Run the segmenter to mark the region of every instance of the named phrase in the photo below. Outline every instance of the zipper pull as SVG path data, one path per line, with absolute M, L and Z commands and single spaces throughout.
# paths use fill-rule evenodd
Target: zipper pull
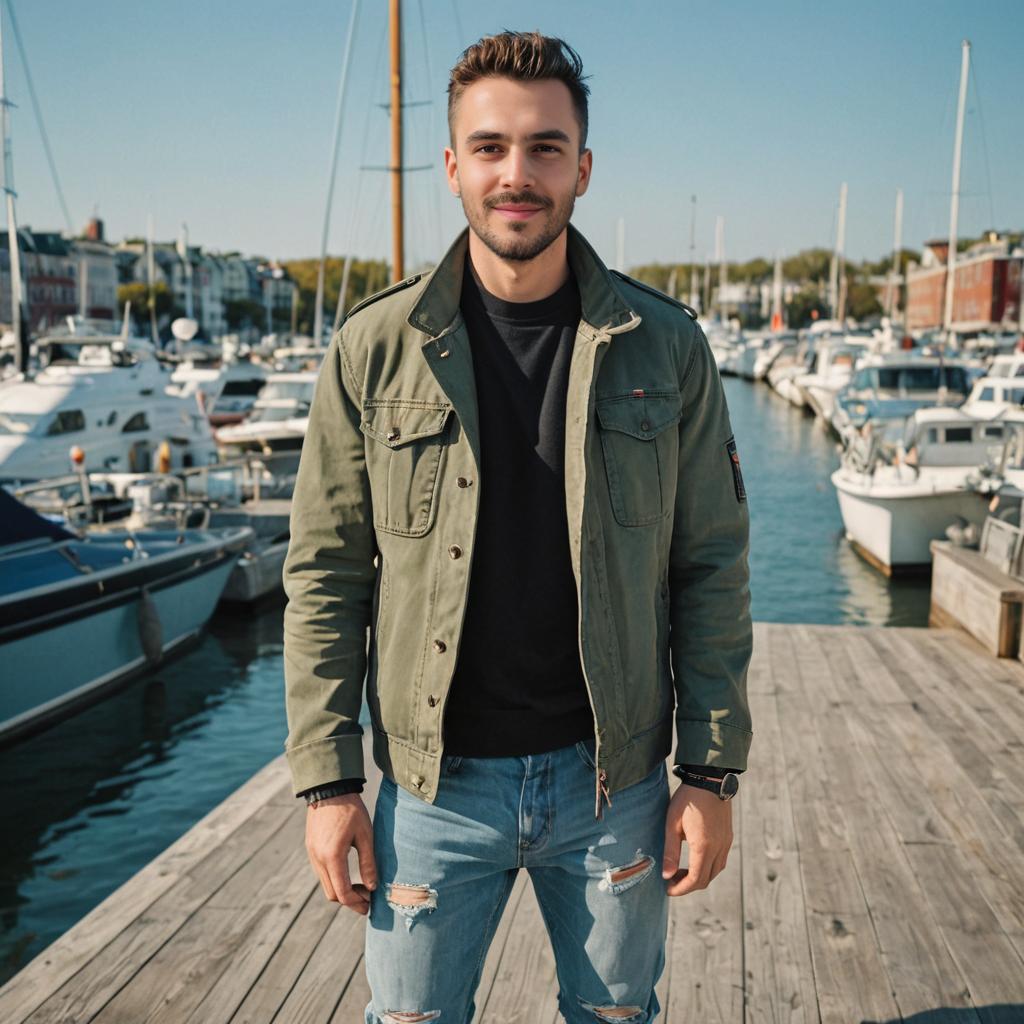
M 602 820 L 603 809 L 601 805 L 601 801 L 602 793 L 607 803 L 610 808 L 612 804 L 606 784 L 607 774 L 604 769 L 599 769 L 595 776 L 595 819 Z

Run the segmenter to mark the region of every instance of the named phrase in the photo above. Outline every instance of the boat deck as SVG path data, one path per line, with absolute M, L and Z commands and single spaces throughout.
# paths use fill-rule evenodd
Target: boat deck
M 1024 664 L 990 657 L 972 639 L 955 630 L 759 625 L 748 686 L 756 735 L 734 811 L 735 841 L 727 869 L 705 890 L 672 900 L 667 968 L 658 987 L 664 1020 L 673 1024 L 732 1022 L 982 1022 L 1024 1019 Z M 0 992 L 0 1019 L 9 1024 L 56 1022 L 212 1024 L 349 1024 L 360 1020 L 369 996 L 362 964 L 364 918 L 324 900 L 303 846 L 304 810 L 291 794 L 284 757 L 276 759 L 25 967 Z M 557 1022 L 553 961 L 527 875 L 521 873 L 486 962 L 477 998 L 477 1022 Z M 371 801 L 380 778 L 374 775 L 365 796 Z

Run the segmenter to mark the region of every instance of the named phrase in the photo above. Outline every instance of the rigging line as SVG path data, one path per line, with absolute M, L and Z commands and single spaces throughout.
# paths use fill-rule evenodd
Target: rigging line
M 988 189 L 988 201 L 991 230 L 999 230 L 995 218 L 992 191 L 991 170 L 988 152 L 987 141 L 979 89 L 976 76 L 976 61 L 972 61 L 970 65 L 970 74 L 974 89 L 979 125 L 981 131 L 982 145 Z
M 457 52 L 461 53 L 466 48 L 466 44 L 461 19 L 459 14 L 457 0 L 451 0 L 455 27 L 457 35 Z
M 434 174 L 428 184 L 431 208 L 438 247 L 437 253 L 439 258 L 443 248 L 443 241 L 441 224 L 439 191 L 440 185 Z M 427 75 L 427 94 L 430 95 L 434 79 L 430 59 L 430 48 L 428 43 L 423 0 L 418 0 L 418 5 L 424 50 L 425 63 Z M 430 107 L 429 122 L 429 140 L 428 152 L 431 156 L 430 162 L 433 167 L 436 159 L 433 155 L 437 137 L 436 128 L 436 105 L 432 102 Z
M 5 1 L 25 75 L 29 94 L 33 107 L 58 199 L 64 216 L 68 231 L 73 232 L 73 226 L 60 182 L 45 126 L 42 113 L 35 90 L 25 50 L 15 15 L 12 0 Z

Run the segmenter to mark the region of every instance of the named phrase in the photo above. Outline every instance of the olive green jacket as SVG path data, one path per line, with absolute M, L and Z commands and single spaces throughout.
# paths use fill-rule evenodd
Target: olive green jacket
M 333 780 L 364 775 L 360 716 L 365 678 L 375 761 L 386 776 L 429 803 L 437 796 L 443 750 L 443 719 L 465 615 L 480 494 L 481 450 L 470 342 L 459 307 L 468 228 L 430 274 L 411 278 L 355 306 L 329 345 L 315 391 L 293 497 L 290 544 L 283 572 L 286 595 L 284 655 L 288 733 L 285 745 L 295 793 Z M 579 605 L 578 642 L 596 727 L 595 815 L 609 796 L 645 777 L 670 752 L 675 722 L 677 762 L 745 769 L 752 731 L 745 684 L 752 644 L 748 579 L 748 509 L 720 377 L 706 338 L 686 307 L 606 267 L 580 233 L 568 227 L 568 258 L 580 289 L 582 314 L 571 360 L 566 408 L 564 473 L 569 545 Z

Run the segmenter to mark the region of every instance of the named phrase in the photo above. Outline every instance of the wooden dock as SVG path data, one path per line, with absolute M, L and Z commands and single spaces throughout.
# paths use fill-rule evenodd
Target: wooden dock
M 839 1022 L 1019 1022 L 1024 1014 L 1024 664 L 990 657 L 967 635 L 947 629 L 824 627 L 758 624 L 749 690 L 756 736 L 734 811 L 735 842 L 727 868 L 708 889 L 672 900 L 667 968 L 658 988 L 663 1020 L 672 1024 Z M 369 996 L 361 960 L 365 919 L 324 900 L 303 846 L 304 809 L 291 794 L 284 757 L 276 759 L 42 953 L 0 990 L 0 1020 L 7 1024 L 164 1024 L 360 1024 Z M 522 871 L 487 959 L 477 999 L 479 1023 L 552 1024 L 557 1021 L 553 961 L 527 875 Z

